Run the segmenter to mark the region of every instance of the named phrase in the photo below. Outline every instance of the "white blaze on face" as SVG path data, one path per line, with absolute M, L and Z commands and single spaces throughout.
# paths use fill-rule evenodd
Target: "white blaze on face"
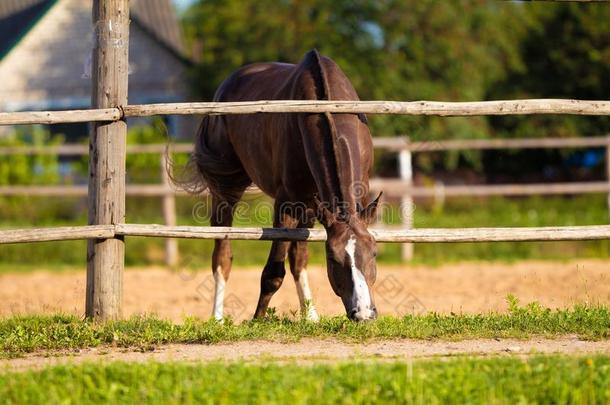
M 221 321 L 223 320 L 224 302 L 225 280 L 222 271 L 221 267 L 219 266 L 214 273 L 215 285 L 215 291 L 214 302 L 213 315 L 216 320 Z
M 371 300 L 368 286 L 362 272 L 357 267 L 355 258 L 356 240 L 353 234 L 348 241 L 345 250 L 350 259 L 351 265 L 351 270 L 354 289 L 352 297 L 352 307 L 358 311 L 369 310 L 371 306 Z

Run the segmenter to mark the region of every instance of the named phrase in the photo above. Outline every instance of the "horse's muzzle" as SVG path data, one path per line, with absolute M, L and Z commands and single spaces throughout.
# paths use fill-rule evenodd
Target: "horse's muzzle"
M 352 309 L 348 314 L 348 318 L 353 321 L 359 322 L 364 321 L 369 321 L 373 320 L 377 318 L 377 309 L 374 307 L 370 308 L 362 309 Z

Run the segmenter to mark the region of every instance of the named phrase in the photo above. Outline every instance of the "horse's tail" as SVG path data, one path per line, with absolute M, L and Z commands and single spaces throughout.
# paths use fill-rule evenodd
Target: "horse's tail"
M 219 197 L 224 200 L 235 201 L 239 200 L 244 190 L 252 182 L 249 178 L 226 136 L 226 131 L 223 116 L 205 116 L 194 141 L 195 146 L 187 164 L 180 169 L 180 176 L 170 175 L 173 183 L 191 194 L 201 194 L 208 188 L 210 193 Z M 177 165 L 171 163 L 169 174 Z M 169 158 L 167 162 L 173 162 Z
M 186 164 L 181 164 L 174 159 L 171 152 L 171 143 L 169 137 L 165 152 L 165 161 L 166 165 L 165 169 L 171 182 L 174 186 L 183 190 L 190 194 L 201 194 L 209 187 L 203 176 L 198 166 L 199 159 L 198 148 L 199 141 L 203 134 L 207 130 L 208 120 L 209 116 L 205 116 L 199 128 L 194 150 L 190 155 Z

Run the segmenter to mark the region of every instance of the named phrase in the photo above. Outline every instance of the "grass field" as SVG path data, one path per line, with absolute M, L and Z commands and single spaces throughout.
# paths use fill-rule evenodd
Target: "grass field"
M 18 371 L 0 370 L 0 398 L 3 403 L 213 403 L 522 403 L 610 403 L 610 357 L 607 351 L 594 355 L 531 355 L 524 351 L 514 356 L 498 350 L 485 358 L 458 356 L 408 361 L 399 356 L 383 359 L 358 355 L 355 360 L 312 358 L 276 359 L 263 356 L 237 362 L 170 362 L 70 364 Z M 522 339 L 539 345 L 539 338 L 557 339 L 568 336 L 565 344 L 571 346 L 573 334 L 581 339 L 606 342 L 610 337 L 610 306 L 578 306 L 553 311 L 534 303 L 523 306 L 510 296 L 508 313 L 407 315 L 402 317 L 383 317 L 374 322 L 356 324 L 342 317 L 324 318 L 316 324 L 300 320 L 298 315 L 279 316 L 271 312 L 267 320 L 236 323 L 227 318 L 224 324 L 189 317 L 179 324 L 153 317 L 138 317 L 116 322 L 91 322 L 72 315 L 24 316 L 0 319 L 0 358 L 7 362 L 31 360 L 35 364 L 47 356 L 79 356 L 78 349 L 93 348 L 100 355 L 107 351 L 155 353 L 149 350 L 171 343 L 203 344 L 206 352 L 212 344 L 242 341 L 294 342 L 308 339 L 354 343 L 414 339 L 427 345 L 431 340 L 454 345 L 456 340 L 487 339 L 504 343 L 504 338 Z M 534 226 L 603 224 L 608 222 L 605 195 L 574 198 L 476 199 L 450 200 L 444 208 L 417 205 L 414 218 L 417 227 Z M 610 256 L 610 241 L 587 242 L 456 244 L 417 244 L 415 264 L 436 264 L 472 260 L 493 260 L 603 258 Z M 0 251 L 0 272 L 34 271 L 42 268 L 56 272 L 82 267 L 85 241 L 6 246 Z M 7 227 L 70 225 L 86 223 L 76 198 L 71 207 L 33 199 L 26 201 L 0 201 L 0 226 Z M 163 260 L 163 240 L 127 238 L 127 265 L 161 264 Z M 212 241 L 180 241 L 183 269 L 209 268 Z M 236 267 L 261 264 L 266 260 L 268 243 L 236 241 L 234 245 Z M 128 200 L 128 222 L 161 222 L 158 200 Z M 399 262 L 400 244 L 380 244 L 379 263 Z M 179 223 L 205 225 L 192 219 L 193 199 L 179 199 Z M 323 263 L 323 245 L 312 243 L 311 262 Z M 236 223 L 242 226 L 270 225 L 265 221 L 252 221 L 246 216 Z M 395 222 L 391 208 L 383 215 L 386 223 Z
M 367 360 L 305 366 L 296 364 L 222 363 L 198 364 L 172 363 L 122 363 L 57 366 L 39 371 L 0 374 L 0 397 L 6 403 L 263 403 L 342 403 L 410 403 L 414 404 L 455 403 L 608 403 L 610 399 L 610 356 L 599 355 L 590 357 L 542 356 L 524 359 L 514 358 L 462 358 L 381 363 Z
M 73 349 L 106 345 L 146 349 L 158 345 L 170 343 L 212 343 L 260 339 L 286 341 L 295 341 L 305 337 L 343 339 L 357 342 L 375 339 L 394 339 L 401 338 L 424 339 L 447 339 L 452 340 L 476 338 L 525 338 L 535 336 L 551 337 L 559 335 L 574 334 L 585 339 L 610 339 L 610 307 L 576 307 L 572 309 L 550 310 L 534 304 L 523 307 L 513 301 L 509 312 L 505 314 L 467 315 L 445 315 L 433 314 L 398 317 L 383 317 L 374 322 L 356 323 L 349 321 L 344 317 L 324 318 L 318 323 L 279 317 L 271 314 L 268 319 L 235 324 L 228 320 L 223 324 L 190 318 L 182 324 L 175 324 L 161 319 L 140 317 L 122 321 L 96 323 L 81 320 L 73 316 L 28 316 L 0 320 L 0 356 L 11 357 L 37 350 Z

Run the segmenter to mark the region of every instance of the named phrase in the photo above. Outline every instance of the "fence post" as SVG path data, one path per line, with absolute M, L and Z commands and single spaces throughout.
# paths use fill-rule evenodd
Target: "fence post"
M 94 48 L 92 52 L 92 107 L 97 108 L 109 108 L 127 105 L 128 79 L 129 5 L 129 0 L 94 0 L 92 13 L 94 28 Z M 89 225 L 103 225 L 124 223 L 125 215 L 125 186 L 126 140 L 127 125 L 125 119 L 112 122 L 96 122 L 93 126 L 90 138 L 89 179 Z M 86 317 L 98 319 L 116 319 L 121 317 L 124 259 L 124 241 L 122 236 L 108 239 L 89 240 L 88 244 L 87 261 Z
M 607 142 L 605 150 L 606 150 L 606 178 L 609 185 L 610 187 L 610 135 L 608 135 L 606 139 L 607 139 Z M 610 220 L 610 193 L 608 193 L 607 197 L 608 217 L 609 222 Z
M 166 153 L 162 153 L 160 161 L 161 165 L 161 177 L 165 192 L 162 198 L 162 208 L 165 225 L 172 226 L 176 226 L 176 213 L 175 194 L 171 187 L 171 180 L 167 170 L 170 170 L 170 166 L 168 161 L 168 157 Z M 178 247 L 178 241 L 173 238 L 165 238 L 165 262 L 167 266 L 174 267 L 177 265 L 179 256 Z
M 399 172 L 401 180 L 411 186 L 413 174 L 412 165 L 412 153 L 410 147 L 410 141 L 408 137 L 404 137 L 405 145 L 399 152 Z M 402 224 L 404 229 L 413 229 L 413 210 L 414 206 L 411 192 L 410 192 L 401 198 L 400 210 L 402 219 Z M 412 243 L 402 243 L 402 261 L 411 261 L 413 257 L 414 247 Z

